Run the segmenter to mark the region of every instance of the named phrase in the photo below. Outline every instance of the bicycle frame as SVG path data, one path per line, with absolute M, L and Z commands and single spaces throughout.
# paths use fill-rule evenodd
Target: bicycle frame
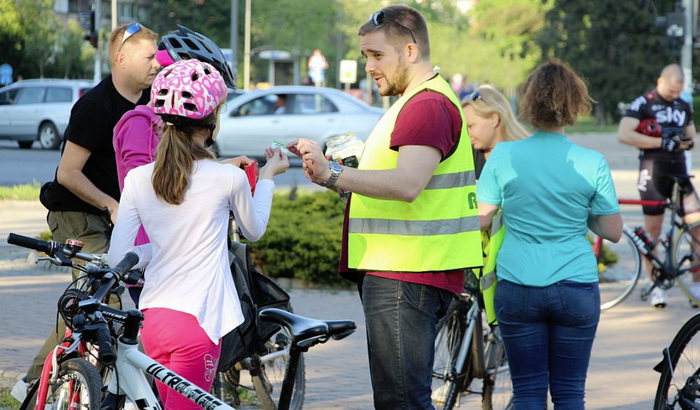
M 213 410 L 222 410 L 233 409 L 214 396 L 203 390 L 193 383 L 157 362 L 138 350 L 137 344 L 123 342 L 120 337 L 118 344 L 118 351 L 114 374 L 108 386 L 108 392 L 117 396 L 125 396 L 135 403 L 139 404 L 139 408 L 162 409 L 161 405 L 153 392 L 147 379 L 145 373 L 162 382 L 189 399 L 206 409 Z M 103 409 L 112 409 L 103 405 Z
M 36 410 L 43 410 L 45 407 L 50 383 L 57 379 L 58 363 L 61 358 L 78 350 L 80 357 L 91 357 L 90 363 L 97 366 L 97 362 L 93 360 L 96 355 L 88 355 L 88 350 L 86 345 L 81 339 L 81 333 L 73 333 L 69 327 L 66 327 L 66 331 L 64 337 L 64 341 L 60 344 L 56 346 L 44 361 L 36 395 L 37 395 L 35 407 Z M 73 339 L 72 343 L 67 342 L 69 339 Z

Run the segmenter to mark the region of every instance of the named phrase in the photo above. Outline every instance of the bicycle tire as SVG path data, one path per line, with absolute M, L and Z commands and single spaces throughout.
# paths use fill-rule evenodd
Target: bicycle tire
M 229 403 L 242 406 L 253 404 L 265 410 L 276 410 L 289 357 L 288 351 L 279 357 L 278 352 L 283 351 L 291 344 L 291 337 L 286 328 L 281 328 L 278 332 L 272 335 L 265 344 L 266 352 L 251 359 L 255 361 L 260 360 L 260 365 L 245 372 L 240 371 L 238 365 L 226 372 L 221 373 L 224 385 L 226 397 L 220 397 Z M 289 409 L 300 410 L 303 405 L 305 393 L 305 371 L 304 356 L 302 352 L 295 376 L 295 380 L 291 403 Z M 254 377 L 251 373 L 257 373 L 259 377 Z
M 487 374 L 484 380 L 482 398 L 482 410 L 507 410 L 512 409 L 512 383 L 507 359 L 503 343 L 497 328 L 495 328 L 492 335 L 490 335 L 485 350 L 485 355 L 487 366 Z
M 453 408 L 465 383 L 465 375 L 470 373 L 466 368 L 461 375 L 454 374 L 457 366 L 457 358 L 467 327 L 467 319 L 468 303 L 462 300 L 454 299 L 451 304 L 446 314 L 438 323 L 436 327 L 436 336 L 431 388 L 431 401 L 436 410 L 449 410 Z M 470 362 L 470 358 L 466 357 L 467 367 Z
M 623 231 L 620 241 L 616 243 L 607 240 L 603 240 L 600 254 L 595 256 L 598 261 L 599 273 L 599 284 L 601 300 L 601 310 L 605 310 L 613 307 L 625 300 L 633 291 L 642 273 L 642 256 L 634 243 L 633 239 L 628 233 Z
M 95 410 L 99 409 L 102 399 L 102 378 L 98 370 L 90 363 L 84 359 L 76 358 L 71 358 L 60 363 L 56 379 L 54 383 L 49 384 L 46 401 L 44 409 L 64 409 L 71 408 L 87 410 Z M 31 409 L 35 408 L 36 404 L 36 396 L 37 390 L 26 408 Z M 75 402 L 79 397 L 79 402 Z
M 676 277 L 676 281 L 683 292 L 695 306 L 700 306 L 700 272 L 694 273 L 691 272 L 691 266 L 700 264 L 700 258 L 694 250 L 692 244 L 694 240 L 700 240 L 700 238 L 693 239 L 692 230 L 700 226 L 700 222 L 697 222 L 686 227 L 686 228 L 679 230 L 673 243 L 672 260 L 673 265 L 680 274 Z
M 656 393 L 654 405 L 654 410 L 663 410 L 690 407 L 684 407 L 678 402 L 681 397 L 686 397 L 682 390 L 692 381 L 700 380 L 698 374 L 700 370 L 700 334 L 700 314 L 695 314 L 681 328 L 675 337 L 668 350 L 668 358 L 664 358 L 654 369 L 661 373 Z

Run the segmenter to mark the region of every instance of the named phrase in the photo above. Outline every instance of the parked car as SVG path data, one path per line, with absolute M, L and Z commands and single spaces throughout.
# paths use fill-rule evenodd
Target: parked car
M 32 79 L 16 82 L 0 89 L 0 139 L 18 141 L 20 148 L 29 149 L 37 139 L 43 149 L 57 149 L 61 144 L 69 119 L 72 106 L 80 97 L 94 86 L 94 82 L 87 80 L 48 79 Z
M 316 140 L 324 148 L 324 140 L 328 137 L 352 131 L 362 140 L 366 140 L 378 120 L 383 114 L 383 110 L 369 105 L 353 96 L 335 89 L 309 86 L 279 86 L 266 89 L 247 92 L 228 101 L 226 111 L 221 120 L 220 129 L 214 149 L 218 154 L 225 157 L 243 155 L 260 158 L 266 147 L 270 147 L 274 140 L 288 142 L 301 137 Z

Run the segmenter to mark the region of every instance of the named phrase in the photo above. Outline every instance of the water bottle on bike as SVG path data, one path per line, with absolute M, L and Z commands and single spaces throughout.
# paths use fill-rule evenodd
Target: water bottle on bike
M 644 243 L 647 246 L 650 251 L 654 249 L 656 245 L 656 242 L 651 236 L 648 232 L 646 232 L 644 228 L 640 226 L 639 226 L 634 229 L 635 236 L 636 234 Z

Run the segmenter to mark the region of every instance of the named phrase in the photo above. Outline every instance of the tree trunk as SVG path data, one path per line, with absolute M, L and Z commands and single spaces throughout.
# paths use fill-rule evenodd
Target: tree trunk
M 594 110 L 595 116 L 595 122 L 597 126 L 602 126 L 607 125 L 607 117 L 605 112 L 604 105 L 602 102 L 598 102 L 595 106 Z

